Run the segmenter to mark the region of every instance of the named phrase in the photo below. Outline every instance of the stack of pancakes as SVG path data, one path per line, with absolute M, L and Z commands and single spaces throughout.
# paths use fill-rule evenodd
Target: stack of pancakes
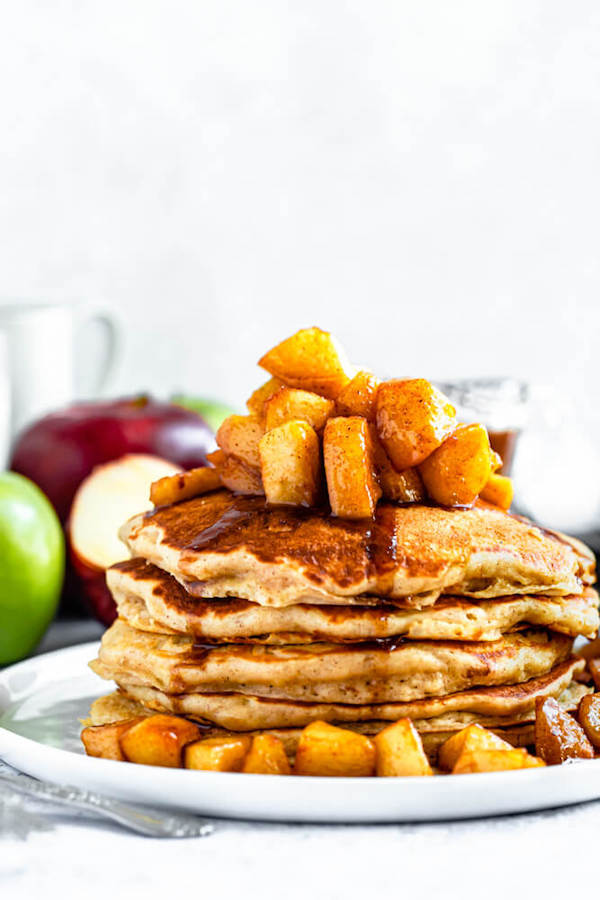
M 595 559 L 583 544 L 480 502 L 474 508 L 449 510 L 435 506 L 378 504 L 374 520 L 350 521 L 332 517 L 326 510 L 268 506 L 263 498 L 238 496 L 225 489 L 131 518 L 120 533 L 134 557 L 109 569 L 107 579 L 120 615 L 106 633 L 93 671 L 117 683 L 119 692 L 96 702 L 91 712 L 94 725 L 155 710 L 176 713 L 205 724 L 208 733 L 270 731 L 283 738 L 291 751 L 301 728 L 318 718 L 372 735 L 399 717 L 411 716 L 430 755 L 453 732 L 477 721 L 517 744 L 531 743 L 536 696 L 556 696 L 565 709 L 572 709 L 588 688 L 577 680 L 584 663 L 572 655 L 574 636 L 594 636 L 598 627 L 598 596 L 592 588 Z

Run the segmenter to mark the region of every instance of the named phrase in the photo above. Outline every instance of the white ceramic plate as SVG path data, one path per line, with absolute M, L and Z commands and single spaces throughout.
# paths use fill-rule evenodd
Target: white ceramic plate
M 0 671 L 0 758 L 26 773 L 50 781 L 96 790 L 123 799 L 217 816 L 250 819 L 325 822 L 392 822 L 467 818 L 528 811 L 567 805 L 600 797 L 600 759 L 555 767 L 489 774 L 416 778 L 309 778 L 215 773 L 143 766 L 86 757 L 79 740 L 79 719 L 87 716 L 91 701 L 111 688 L 88 669 L 86 663 L 96 655 L 97 644 L 90 643 L 39 656 Z

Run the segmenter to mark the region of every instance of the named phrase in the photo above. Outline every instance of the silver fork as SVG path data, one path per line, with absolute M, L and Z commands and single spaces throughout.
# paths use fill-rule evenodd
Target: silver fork
M 5 786 L 30 798 L 47 801 L 74 809 L 83 810 L 111 820 L 141 835 L 158 838 L 170 837 L 177 838 L 203 837 L 211 834 L 215 828 L 206 820 L 187 815 L 166 813 L 165 811 L 128 805 L 116 800 L 97 793 L 68 786 L 57 785 L 37 780 L 24 775 L 0 774 L 0 787 Z

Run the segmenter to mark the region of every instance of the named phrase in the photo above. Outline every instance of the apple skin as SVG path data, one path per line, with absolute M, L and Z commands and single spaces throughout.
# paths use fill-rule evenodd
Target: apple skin
M 2 472 L 0 479 L 0 665 L 11 663 L 23 658 L 33 650 L 45 632 L 56 611 L 63 583 L 65 555 L 63 530 L 52 506 L 39 488 L 29 480 L 15 473 Z
M 14 447 L 9 468 L 31 479 L 41 488 L 51 501 L 63 525 L 67 522 L 73 498 L 80 483 L 96 466 L 130 453 L 146 453 L 161 457 L 187 469 L 206 464 L 206 453 L 215 448 L 214 434 L 204 420 L 196 413 L 175 404 L 161 402 L 145 396 L 107 401 L 77 403 L 66 409 L 46 416 L 26 428 L 18 438 Z
M 115 602 L 106 583 L 106 571 L 86 562 L 79 557 L 73 547 L 67 530 L 67 534 L 69 550 L 69 561 L 75 575 L 79 582 L 80 595 L 94 616 L 107 627 L 117 618 L 117 610 Z

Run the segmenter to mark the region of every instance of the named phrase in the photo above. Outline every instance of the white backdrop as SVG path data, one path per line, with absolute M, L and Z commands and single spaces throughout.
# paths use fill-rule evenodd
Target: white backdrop
M 176 388 L 239 402 L 261 378 L 253 365 L 263 350 L 302 324 L 321 324 L 340 335 L 354 360 L 385 374 L 413 373 L 439 377 L 476 373 L 512 373 L 568 388 L 582 417 L 598 421 L 600 156 L 600 9 L 595 1 L 405 2 L 238 0 L 118 0 L 63 2 L 21 0 L 4 8 L 0 32 L 0 295 L 107 302 L 120 312 L 127 338 L 112 390 L 147 388 L 163 395 Z

